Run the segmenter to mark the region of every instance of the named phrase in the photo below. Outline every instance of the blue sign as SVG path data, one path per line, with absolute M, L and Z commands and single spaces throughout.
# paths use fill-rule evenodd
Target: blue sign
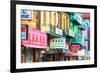
M 31 10 L 23 9 L 21 11 L 21 19 L 28 20 L 32 19 L 32 11 Z
M 21 39 L 26 39 L 27 37 L 27 36 L 26 32 L 21 32 Z

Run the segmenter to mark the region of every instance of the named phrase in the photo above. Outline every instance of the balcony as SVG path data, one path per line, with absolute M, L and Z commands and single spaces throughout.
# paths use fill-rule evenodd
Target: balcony
M 82 17 L 79 15 L 81 14 L 75 13 L 71 14 L 70 15 L 70 21 L 71 21 L 76 25 L 81 25 L 82 23 Z

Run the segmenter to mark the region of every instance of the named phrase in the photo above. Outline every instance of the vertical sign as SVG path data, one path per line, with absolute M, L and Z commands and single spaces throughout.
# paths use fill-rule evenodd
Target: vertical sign
M 26 40 L 28 37 L 28 26 L 26 25 L 21 25 L 21 38 L 22 40 Z

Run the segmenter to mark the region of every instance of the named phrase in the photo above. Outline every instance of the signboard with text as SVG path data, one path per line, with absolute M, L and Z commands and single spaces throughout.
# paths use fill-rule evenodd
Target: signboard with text
M 21 11 L 21 19 L 24 20 L 32 20 L 32 11 L 31 10 L 23 9 Z
M 64 38 L 54 38 L 56 39 L 51 39 L 50 42 L 50 48 L 53 48 L 51 49 L 56 48 L 66 48 L 66 39 Z
M 61 35 L 62 35 L 62 30 L 58 28 L 56 28 L 56 34 Z
M 28 26 L 26 25 L 21 25 L 21 38 L 22 40 L 26 40 L 28 37 Z
M 77 44 L 71 44 L 70 47 L 71 50 L 81 50 L 82 49 L 82 45 L 80 44 L 75 43 Z
M 22 45 L 26 46 L 27 47 L 40 48 L 47 48 L 47 34 L 35 29 L 29 28 L 28 33 L 28 40 L 22 40 Z

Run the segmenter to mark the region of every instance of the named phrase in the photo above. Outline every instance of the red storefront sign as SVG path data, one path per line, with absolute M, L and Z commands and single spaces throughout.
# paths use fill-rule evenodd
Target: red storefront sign
M 38 30 L 31 28 L 29 28 L 28 31 L 28 40 L 22 40 L 22 45 L 26 46 L 27 47 L 40 48 L 47 48 L 47 34 Z
M 82 48 L 81 44 L 71 44 L 70 47 L 71 50 L 81 50 Z

